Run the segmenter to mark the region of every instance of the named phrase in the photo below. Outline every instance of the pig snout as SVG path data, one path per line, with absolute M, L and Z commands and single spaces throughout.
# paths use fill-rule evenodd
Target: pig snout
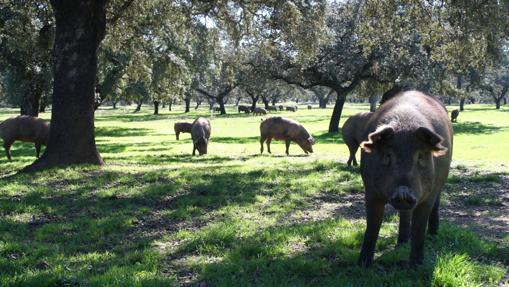
M 414 208 L 416 204 L 417 201 L 415 197 L 407 186 L 398 186 L 390 199 L 390 203 L 395 209 L 400 210 L 409 210 Z

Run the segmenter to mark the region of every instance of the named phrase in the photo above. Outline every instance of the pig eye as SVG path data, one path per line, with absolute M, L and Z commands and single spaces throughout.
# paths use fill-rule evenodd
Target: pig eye
M 391 154 L 390 153 L 387 153 L 383 154 L 382 160 L 382 164 L 386 166 L 390 166 L 392 161 L 391 156 Z
M 418 165 L 421 167 L 425 167 L 426 165 L 426 158 L 424 154 L 423 153 L 419 153 L 418 160 Z

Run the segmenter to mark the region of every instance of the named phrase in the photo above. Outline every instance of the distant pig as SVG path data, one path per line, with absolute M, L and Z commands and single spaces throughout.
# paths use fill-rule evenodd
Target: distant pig
M 184 122 L 176 122 L 174 125 L 174 129 L 176 136 L 176 140 L 179 140 L 179 134 L 182 133 L 191 133 L 191 131 L 192 123 Z
M 200 117 L 193 122 L 191 130 L 191 134 L 193 143 L 193 157 L 195 153 L 197 149 L 200 155 L 207 154 L 207 149 L 210 136 L 211 132 L 211 128 L 210 123 L 207 119 Z
M 361 144 L 361 173 L 365 189 L 367 224 L 359 260 L 359 265 L 368 266 L 372 264 L 376 243 L 384 214 L 384 207 L 387 202 L 400 212 L 398 244 L 402 244 L 411 239 L 410 265 L 414 266 L 422 263 L 424 255 L 424 240 L 427 227 L 430 235 L 436 234 L 439 226 L 439 207 L 441 190 L 447 178 L 451 161 L 453 142 L 452 127 L 445 107 L 436 99 L 417 91 L 408 91 L 399 93 L 381 105 L 379 109 L 372 115 L 366 127 L 364 135 L 365 140 Z
M 261 153 L 263 153 L 263 143 L 266 141 L 268 153 L 271 153 L 270 146 L 272 139 L 279 140 L 284 140 L 286 145 L 286 154 L 289 155 L 289 150 L 290 142 L 294 141 L 302 148 L 306 154 L 313 153 L 312 145 L 316 142 L 314 139 L 300 123 L 294 120 L 280 117 L 272 117 L 266 119 L 261 122 L 260 127 L 261 136 L 260 140 L 261 148 Z
M 279 107 L 278 105 L 279 111 L 283 111 L 284 110 L 284 106 L 283 105 L 279 105 Z
M 312 109 L 312 105 L 308 105 L 307 108 L 309 110 L 311 110 Z
M 278 111 L 278 108 L 275 106 L 268 106 L 267 109 L 267 111 Z
M 292 106 L 288 106 L 284 108 L 286 109 L 284 110 L 289 111 L 296 112 L 297 108 L 296 110 L 296 107 Z
M 251 111 L 250 107 L 242 105 L 240 105 L 238 106 L 238 110 L 239 114 L 241 112 L 247 113 L 246 114 L 251 112 Z
M 451 122 L 457 122 L 457 119 L 459 115 L 460 111 L 457 109 L 455 109 L 451 111 Z
M 349 166 L 353 165 L 357 167 L 357 161 L 355 156 L 359 146 L 362 141 L 363 141 L 364 129 L 373 112 L 364 112 L 363 113 L 359 113 L 352 116 L 345 122 L 342 128 L 342 136 L 345 143 L 348 147 L 350 154 L 347 164 Z
M 255 115 L 259 114 L 257 115 L 266 115 L 267 113 L 267 112 L 264 108 L 256 107 L 253 110 L 253 114 Z
M 42 119 L 30 116 L 23 115 L 15 117 L 6 120 L 0 124 L 0 136 L 3 140 L 3 144 L 8 160 L 11 160 L 11 154 L 10 149 L 13 143 L 17 140 L 27 142 L 31 142 L 35 144 L 36 152 L 36 157 L 38 158 L 40 154 L 41 145 L 47 145 L 49 134 L 49 124 Z

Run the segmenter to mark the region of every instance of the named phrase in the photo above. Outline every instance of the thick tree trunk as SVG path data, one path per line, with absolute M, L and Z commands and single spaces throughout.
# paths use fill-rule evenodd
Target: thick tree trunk
M 497 110 L 500 109 L 501 105 L 502 98 L 499 98 L 495 100 L 496 108 Z
M 173 100 L 170 100 L 168 104 L 168 110 L 171 111 L 172 109 Z
M 190 105 L 191 99 L 187 99 L 187 98 L 183 101 L 185 101 L 185 113 L 188 113 L 190 110 Z
M 339 125 L 342 112 L 344 104 L 346 99 L 346 94 L 335 91 L 337 92 L 337 96 L 333 110 L 333 113 L 330 120 L 329 128 L 328 132 L 338 132 L 339 130 Z
M 460 111 L 464 111 L 465 99 L 463 96 L 460 100 L 460 106 L 459 104 L 460 110 Z
M 197 100 L 195 108 L 196 111 L 198 109 L 202 102 L 202 101 Z
M 117 101 L 113 101 L 112 104 L 112 108 L 114 109 L 118 108 L 116 106 L 118 102 Z
M 39 113 L 44 113 L 46 111 L 47 103 L 48 105 L 47 99 L 47 95 L 46 97 L 42 97 L 40 101 L 39 109 Z
M 158 115 L 159 113 L 159 106 L 160 102 L 159 101 L 155 101 L 153 102 L 154 106 L 154 115 Z
M 44 154 L 31 165 L 23 169 L 23 171 L 34 171 L 56 166 L 75 164 L 92 164 L 99 165 L 103 162 L 96 148 L 94 121 L 94 94 L 97 65 L 97 53 L 98 47 L 105 34 L 106 19 L 105 0 L 83 0 L 79 1 L 57 0 L 51 0 L 56 22 L 56 35 L 53 49 L 54 61 L 54 79 L 52 113 L 50 135 L 48 144 Z
M 27 115 L 35 117 L 38 117 L 39 111 L 39 104 L 42 94 L 41 92 L 37 90 L 33 90 L 30 94 L 24 97 L 21 105 L 20 110 L 21 115 Z
M 224 102 L 224 99 L 220 98 L 222 99 L 219 99 L 218 101 L 220 108 L 220 113 L 221 115 L 225 115 L 226 113 Z

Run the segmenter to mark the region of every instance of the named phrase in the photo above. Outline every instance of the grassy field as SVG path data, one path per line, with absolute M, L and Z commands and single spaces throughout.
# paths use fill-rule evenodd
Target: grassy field
M 212 116 L 204 109 L 187 114 L 163 111 L 162 115 L 152 115 L 150 109 L 134 114 L 129 109 L 99 110 L 96 115 L 97 139 L 98 148 L 106 163 L 103 167 L 82 166 L 50 170 L 34 174 L 16 175 L 16 171 L 34 161 L 33 145 L 18 143 L 12 148 L 13 162 L 0 157 L 0 286 L 279 286 L 496 286 L 508 281 L 509 243 L 507 214 L 509 187 L 509 108 L 497 111 L 487 105 L 469 105 L 455 125 L 453 167 L 444 197 L 443 223 L 438 236 L 427 238 L 425 264 L 417 270 L 405 268 L 409 247 L 395 249 L 398 216 L 389 209 L 378 241 L 375 265 L 368 270 L 357 267 L 356 263 L 365 226 L 362 184 L 358 170 L 345 167 L 348 152 L 339 135 L 326 133 L 331 109 L 280 113 L 298 120 L 317 138 L 314 154 L 306 157 L 297 145 L 292 144 L 289 157 L 284 155 L 284 142 L 272 142 L 272 155 L 259 154 L 259 116 L 239 115 L 231 107 L 227 116 Z M 181 135 L 181 141 L 175 141 L 173 126 L 174 121 L 191 120 L 198 115 L 211 117 L 212 133 L 208 156 L 191 157 L 192 143 L 188 134 Z M 348 104 L 343 117 L 369 109 L 366 105 Z M 0 121 L 15 114 L 15 110 L 0 110 Z M 460 215 L 470 211 L 479 215 L 470 217 Z

